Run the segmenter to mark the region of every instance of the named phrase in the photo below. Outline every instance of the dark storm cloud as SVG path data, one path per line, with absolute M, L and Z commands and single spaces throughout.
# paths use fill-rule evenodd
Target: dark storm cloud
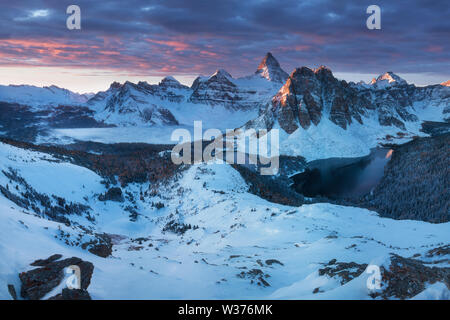
M 448 75 L 450 64 L 450 6 L 448 0 L 430 1 L 415 0 L 363 1 L 237 0 L 204 0 L 192 1 L 182 0 L 80 1 L 35 0 L 29 1 L 3 2 L 0 14 L 0 65 L 31 65 L 85 67 L 125 70 L 139 74 L 185 74 L 210 73 L 221 66 L 236 75 L 247 74 L 253 70 L 266 51 L 272 51 L 288 71 L 300 65 L 316 66 L 324 63 L 336 71 L 347 72 L 379 73 L 388 70 L 406 73 L 411 72 L 426 72 Z M 68 31 L 65 26 L 67 5 L 76 3 L 82 8 L 82 31 Z M 382 9 L 382 29 L 371 31 L 365 27 L 367 5 L 377 3 Z

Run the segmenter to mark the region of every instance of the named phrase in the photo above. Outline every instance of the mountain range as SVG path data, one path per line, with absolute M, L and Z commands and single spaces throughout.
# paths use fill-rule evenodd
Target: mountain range
M 330 156 L 353 156 L 367 154 L 369 149 L 381 143 L 400 142 L 421 134 L 421 123 L 425 121 L 448 121 L 450 112 L 450 89 L 446 83 L 421 87 L 409 84 L 402 78 L 390 71 L 375 78 L 369 83 L 355 83 L 337 79 L 329 68 L 323 66 L 313 69 L 306 67 L 297 68 L 290 74 L 286 73 L 272 54 L 268 52 L 253 75 L 234 79 L 226 70 L 220 69 L 209 77 L 198 76 L 190 87 L 183 85 L 171 76 L 165 77 L 159 84 L 153 85 L 146 82 L 132 83 L 128 81 L 122 84 L 115 82 L 105 91 L 92 94 L 80 95 L 54 86 L 41 88 L 29 86 L 0 86 L 0 105 L 5 109 L 21 106 L 21 112 L 40 113 L 45 112 L 50 120 L 39 124 L 43 117 L 36 117 L 26 127 L 39 127 L 38 132 L 52 127 L 61 128 L 65 125 L 70 128 L 81 127 L 144 127 L 170 129 L 176 126 L 192 126 L 194 120 L 203 120 L 204 128 L 233 129 L 282 129 L 281 153 L 294 156 L 301 155 L 309 159 L 319 158 L 323 156 L 313 151 L 319 147 Z M 68 116 L 61 106 L 72 107 Z M 56 113 L 63 124 L 52 121 Z M 77 115 L 77 106 L 82 114 Z

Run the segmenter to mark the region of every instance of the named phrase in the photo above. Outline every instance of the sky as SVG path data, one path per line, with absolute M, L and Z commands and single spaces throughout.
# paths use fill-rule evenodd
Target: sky
M 0 0 L 0 84 L 29 84 L 41 86 L 54 84 L 78 92 L 94 92 L 105 89 L 114 81 L 146 81 L 156 84 L 163 76 L 172 75 L 183 83 L 190 84 L 197 75 L 211 75 L 216 69 L 223 68 L 236 77 L 252 74 L 267 51 L 271 51 L 288 74 L 296 67 L 307 66 L 314 68 L 321 65 L 327 65 L 338 78 L 353 81 L 368 81 L 385 71 L 393 71 L 410 82 L 419 85 L 440 83 L 450 79 L 450 2 L 446 0 L 368 0 L 351 1 L 331 0 L 195 0 L 114 0 L 108 1 L 92 0 Z M 369 30 L 366 26 L 366 7 L 376 3 L 381 9 L 381 30 Z M 81 9 L 81 30 L 70 30 L 66 27 L 67 7 L 76 3 Z

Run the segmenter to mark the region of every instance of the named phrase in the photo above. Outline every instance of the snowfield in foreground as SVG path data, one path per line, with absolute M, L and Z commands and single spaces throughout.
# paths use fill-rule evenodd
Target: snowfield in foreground
M 398 221 L 380 217 L 375 213 L 364 209 L 326 204 L 317 204 L 292 207 L 274 204 L 249 193 L 247 185 L 238 172 L 228 165 L 214 164 L 202 164 L 191 166 L 169 182 L 161 185 L 131 184 L 122 189 L 126 196 L 124 202 L 99 201 L 98 196 L 107 190 L 101 182 L 102 178 L 87 169 L 55 159 L 48 155 L 0 144 L 0 185 L 18 195 L 24 187 L 4 175 L 12 170 L 25 180 L 29 186 L 52 199 L 52 194 L 86 206 L 93 219 L 88 219 L 83 215 L 69 215 L 70 226 L 51 221 L 31 211 L 21 208 L 0 194 L 0 299 L 10 299 L 6 284 L 20 288 L 18 273 L 32 269 L 31 262 L 60 252 L 65 258 L 75 256 L 93 263 L 95 267 L 89 292 L 94 299 L 371 299 L 366 283 L 369 276 L 366 272 L 353 276 L 355 270 L 348 269 L 349 279 L 343 285 L 341 277 L 319 271 L 335 259 L 334 264 L 352 263 L 356 266 L 370 264 L 385 266 L 392 252 L 403 257 L 424 256 L 430 249 L 450 243 L 450 223 L 436 224 L 408 220 Z M 91 237 L 86 230 L 97 233 L 108 233 L 113 239 L 113 251 L 110 257 L 102 258 L 82 249 L 77 240 Z M 439 282 L 429 286 L 416 297 L 422 299 L 449 298 L 449 289 Z M 135 222 L 130 219 L 126 206 L 132 206 L 139 214 Z M 448 263 L 435 265 L 448 267 Z

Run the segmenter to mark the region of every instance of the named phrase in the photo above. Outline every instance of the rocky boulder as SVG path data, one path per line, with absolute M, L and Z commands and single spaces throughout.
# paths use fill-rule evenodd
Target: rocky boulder
M 91 300 L 91 298 L 87 290 L 79 289 L 72 289 L 64 288 L 61 293 L 53 297 L 49 298 L 49 300 Z
M 44 260 L 37 260 L 42 267 L 25 272 L 20 273 L 19 277 L 22 284 L 21 289 L 21 298 L 32 300 L 37 300 L 41 299 L 59 285 L 64 278 L 64 269 L 70 266 L 77 266 L 80 270 L 80 282 L 81 290 L 86 290 L 90 283 L 94 268 L 93 264 L 76 257 L 69 258 L 63 260 L 55 259 L 56 254 Z

